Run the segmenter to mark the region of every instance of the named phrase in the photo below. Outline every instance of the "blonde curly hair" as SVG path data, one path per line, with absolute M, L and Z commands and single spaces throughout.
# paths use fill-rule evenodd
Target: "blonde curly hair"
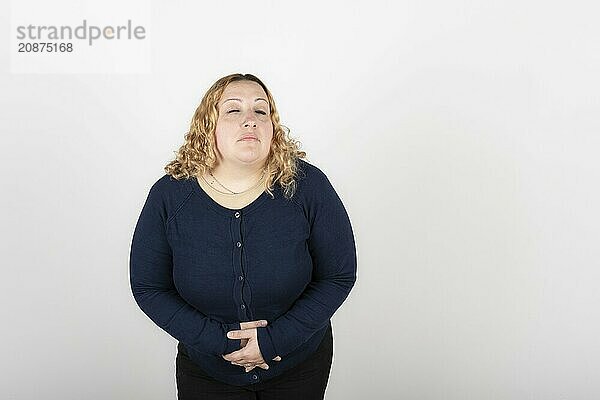
M 273 127 L 273 136 L 268 156 L 265 163 L 267 180 L 266 184 L 268 193 L 273 197 L 272 188 L 277 181 L 282 188 L 285 198 L 291 198 L 296 190 L 296 180 L 298 169 L 298 159 L 306 157 L 306 152 L 299 150 L 300 143 L 289 136 L 289 129 L 280 123 L 279 115 L 273 97 L 264 83 L 258 78 L 251 74 L 240 74 L 236 73 L 219 78 L 206 92 L 195 112 L 192 119 L 189 130 L 184 136 L 185 142 L 175 154 L 176 158 L 168 163 L 164 169 L 166 173 L 176 179 L 187 179 L 193 176 L 201 176 L 214 168 L 217 162 L 215 130 L 219 114 L 217 106 L 223 92 L 229 83 L 239 81 L 252 81 L 257 83 L 262 87 L 266 94 L 271 112 L 270 116 Z

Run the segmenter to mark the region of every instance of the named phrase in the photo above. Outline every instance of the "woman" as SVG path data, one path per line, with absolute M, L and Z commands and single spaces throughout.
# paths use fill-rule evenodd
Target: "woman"
M 176 377 L 179 399 L 323 399 L 332 361 L 333 341 L 330 318 L 347 297 L 356 280 L 356 250 L 351 224 L 343 204 L 326 176 L 320 169 L 304 160 L 305 154 L 283 128 L 271 93 L 257 77 L 249 74 L 233 74 L 220 79 L 207 91 L 194 115 L 183 146 L 165 168 L 166 174 L 151 187 L 135 228 L 130 252 L 130 280 L 133 296 L 144 313 L 161 328 L 179 341 L 176 362 Z

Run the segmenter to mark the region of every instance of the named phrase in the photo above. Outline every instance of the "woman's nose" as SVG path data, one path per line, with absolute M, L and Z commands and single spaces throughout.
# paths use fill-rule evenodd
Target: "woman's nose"
M 244 125 L 244 127 L 256 127 L 256 120 L 255 118 L 251 113 L 248 117 L 247 115 Z

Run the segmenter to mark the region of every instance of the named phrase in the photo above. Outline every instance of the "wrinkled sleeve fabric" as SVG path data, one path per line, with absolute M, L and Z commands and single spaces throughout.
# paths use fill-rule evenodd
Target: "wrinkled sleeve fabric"
M 164 178 L 152 185 L 135 227 L 130 252 L 130 284 L 134 299 L 143 312 L 157 325 L 173 337 L 198 352 L 218 356 L 232 352 L 240 349 L 240 339 L 228 339 L 225 334 L 231 330 L 240 330 L 240 323 L 222 323 L 207 316 L 185 301 L 179 294 L 174 285 L 172 275 L 172 251 L 167 239 L 167 225 L 170 215 L 164 199 Z
M 277 356 L 284 357 L 308 340 L 315 333 L 326 325 L 335 312 L 347 298 L 356 280 L 357 264 L 355 242 L 351 222 L 343 204 L 327 177 L 321 170 L 316 169 L 312 172 L 315 183 L 308 189 L 306 212 L 310 225 L 310 235 L 308 241 L 308 247 L 313 263 L 312 280 L 289 310 L 274 321 L 269 321 L 269 326 L 257 328 L 259 347 L 265 361 L 268 362 Z

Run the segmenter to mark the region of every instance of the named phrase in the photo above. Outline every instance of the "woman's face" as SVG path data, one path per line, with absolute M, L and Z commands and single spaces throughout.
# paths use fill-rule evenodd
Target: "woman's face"
M 228 164 L 251 165 L 262 163 L 268 156 L 273 135 L 273 126 L 271 121 L 269 105 L 266 94 L 260 85 L 252 81 L 237 81 L 229 84 L 225 89 L 218 103 L 219 116 L 217 122 L 215 131 L 219 161 L 224 161 Z

